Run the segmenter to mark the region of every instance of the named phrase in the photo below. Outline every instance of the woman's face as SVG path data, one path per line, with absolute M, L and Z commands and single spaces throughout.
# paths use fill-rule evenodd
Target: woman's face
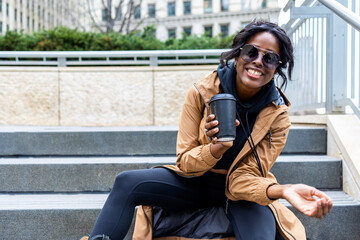
M 274 52 L 279 54 L 279 46 L 277 40 L 275 36 L 268 32 L 260 32 L 253 36 L 249 40 L 246 44 L 251 44 L 261 49 L 258 49 L 259 52 L 257 58 L 252 61 L 248 62 L 244 61 L 240 56 L 235 59 L 236 63 L 237 77 L 236 82 L 237 92 L 241 100 L 247 100 L 254 96 L 261 88 L 263 86 L 270 82 L 276 72 L 276 68 L 270 69 L 265 67 L 262 61 L 263 55 L 268 51 Z

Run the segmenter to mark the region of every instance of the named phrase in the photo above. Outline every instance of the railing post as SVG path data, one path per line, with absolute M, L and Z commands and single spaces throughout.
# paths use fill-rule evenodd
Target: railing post
M 327 95 L 326 112 L 328 113 L 345 112 L 345 107 L 336 102 L 347 97 L 347 54 L 347 24 L 339 17 L 332 12 L 327 19 L 327 46 L 328 44 L 327 53 L 327 71 L 328 75 L 327 84 Z M 345 0 L 338 0 L 339 3 L 346 5 Z
M 66 67 L 66 58 L 64 57 L 58 57 L 58 67 Z
M 150 56 L 150 66 L 158 66 L 158 57 L 156 56 Z

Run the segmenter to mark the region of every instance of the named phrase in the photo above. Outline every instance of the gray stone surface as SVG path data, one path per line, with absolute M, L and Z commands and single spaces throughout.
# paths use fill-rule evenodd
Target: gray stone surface
M 292 126 L 288 137 L 287 142 L 282 153 L 299 154 L 326 154 L 327 132 L 326 127 L 310 127 Z
M 149 168 L 158 165 L 171 164 L 175 164 L 176 159 L 173 157 L 137 157 L 107 158 L 16 158 L 0 159 L 0 182 L 3 182 L 0 186 L 0 192 L 24 192 L 28 191 L 33 192 L 80 192 L 84 191 L 88 192 L 97 191 L 110 191 L 117 173 L 127 170 Z
M 106 199 L 107 194 L 0 194 L 0 231 L 2 236 L 11 236 L 12 239 L 31 240 L 77 240 L 86 235 L 89 235 L 100 211 Z M 134 218 L 133 219 L 132 225 L 125 239 L 130 240 L 133 232 Z
M 64 127 L 42 128 L 37 127 L 7 128 L 4 127 L 0 129 L 0 156 L 105 156 L 134 155 L 175 155 L 177 131 L 177 127 L 149 127 L 97 128 L 68 128 Z M 287 143 L 283 151 L 286 154 L 326 154 L 326 128 L 318 127 L 292 127 L 290 131 Z
M 0 127 L 0 163 L 0 216 L 0 228 L 1 236 L 9 236 L 13 239 L 30 240 L 78 240 L 81 236 L 89 234 L 118 172 L 131 169 L 146 168 L 175 162 L 175 146 L 177 127 L 100 128 L 52 127 L 41 128 L 37 127 Z M 341 161 L 321 154 L 326 154 L 326 128 L 313 128 L 293 127 L 290 131 L 287 145 L 272 170 L 281 184 L 301 182 L 321 188 L 337 190 L 326 192 L 333 199 L 334 207 L 331 213 L 321 220 L 307 217 L 291 208 L 304 224 L 310 240 L 360 239 L 360 229 L 358 225 L 360 218 L 360 203 L 342 192 Z M 131 240 L 133 225 L 125 239 Z M 287 205 L 287 201 L 281 201 Z
M 126 170 L 150 168 L 154 166 L 169 164 L 175 164 L 177 157 L 162 157 L 96 157 L 88 158 L 84 157 L 40 158 L 0 158 L 0 192 L 53 192 L 110 191 L 115 178 L 118 173 Z M 330 157 L 318 155 L 297 155 L 295 156 L 283 155 L 277 161 L 271 170 L 275 175 L 280 183 L 303 183 L 320 188 L 333 189 L 340 189 L 342 180 L 341 177 L 341 161 Z
M 280 156 L 271 170 L 271 171 L 276 177 L 279 183 L 283 184 L 287 184 L 302 183 L 316 187 L 322 189 L 342 189 L 342 164 L 341 160 L 329 156 L 321 155 L 293 155 L 295 156 L 284 155 Z
M 76 155 L 87 156 L 142 155 L 169 155 L 175 153 L 175 145 L 177 130 L 166 130 L 158 131 L 158 127 L 153 129 L 149 128 L 118 128 L 103 129 L 99 128 L 94 129 L 88 128 L 81 129 L 77 128 L 64 130 L 60 128 L 52 128 L 49 130 L 39 128 L 40 132 L 30 127 L 29 132 L 24 129 L 14 132 L 0 132 L 0 155 L 3 156 L 61 156 L 65 155 L 70 156 Z
M 14 239 L 29 240 L 76 240 L 90 232 L 107 194 L 34 194 L 14 195 L 0 194 L 0 230 L 3 236 L 10 236 Z M 332 212 L 323 219 L 316 219 L 307 217 L 290 207 L 304 224 L 307 232 L 307 237 L 311 240 L 340 240 L 338 239 L 351 240 L 357 239 L 360 234 L 360 229 L 358 225 L 360 213 L 360 203 L 342 192 L 331 191 L 326 193 L 333 199 L 334 205 Z M 130 240 L 133 229 L 133 223 L 125 240 Z M 12 209 L 3 204 L 7 202 L 12 202 Z M 283 201 L 287 206 L 289 204 Z

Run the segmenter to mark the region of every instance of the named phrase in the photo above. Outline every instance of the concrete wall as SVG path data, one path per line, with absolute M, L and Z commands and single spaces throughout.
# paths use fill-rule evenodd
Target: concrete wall
M 156 125 L 177 125 L 180 111 L 187 91 L 194 82 L 203 78 L 214 70 L 217 66 L 174 66 L 170 67 L 69 67 L 65 68 L 49 67 L 0 67 L 0 125 L 31 125 L 54 126 L 133 126 Z

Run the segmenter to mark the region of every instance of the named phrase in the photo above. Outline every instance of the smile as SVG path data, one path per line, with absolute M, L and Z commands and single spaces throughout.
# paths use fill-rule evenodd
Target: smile
M 262 73 L 253 69 L 247 69 L 247 72 L 251 74 L 251 75 L 258 76 L 264 75 Z

